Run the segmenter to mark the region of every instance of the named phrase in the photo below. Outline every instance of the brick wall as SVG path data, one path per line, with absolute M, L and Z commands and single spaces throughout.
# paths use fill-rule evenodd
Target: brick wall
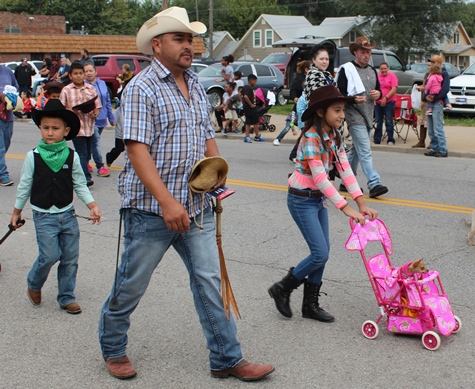
M 64 16 L 38 15 L 33 15 L 17 14 L 6 12 L 0 12 L 0 33 L 4 33 L 7 28 L 20 28 L 22 34 L 31 33 L 29 34 L 42 33 L 61 34 L 65 34 L 66 30 L 66 20 Z

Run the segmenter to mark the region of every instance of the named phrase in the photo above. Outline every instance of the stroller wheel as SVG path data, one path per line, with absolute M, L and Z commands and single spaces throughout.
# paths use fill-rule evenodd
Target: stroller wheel
M 276 126 L 274 124 L 270 124 L 269 126 L 269 130 L 270 132 L 274 132 L 276 130 Z
M 378 336 L 379 332 L 379 328 L 377 324 L 373 321 L 369 320 L 363 323 L 362 327 L 362 331 L 364 336 L 369 339 L 374 339 Z
M 432 331 L 427 331 L 423 334 L 422 338 L 422 342 L 425 348 L 431 351 L 435 351 L 436 350 L 440 347 L 441 343 L 441 341 L 440 337 L 436 332 Z
M 454 315 L 455 323 L 455 328 L 452 332 L 453 334 L 457 333 L 461 330 L 462 326 L 462 323 L 460 318 L 459 317 Z

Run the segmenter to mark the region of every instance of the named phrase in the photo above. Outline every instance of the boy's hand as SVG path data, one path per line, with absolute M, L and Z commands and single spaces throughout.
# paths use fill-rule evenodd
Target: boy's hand
M 90 217 L 92 220 L 92 224 L 96 224 L 97 222 L 98 226 L 101 222 L 101 212 L 98 206 L 94 207 L 95 208 L 90 209 Z
M 15 208 L 10 221 L 10 224 L 13 229 L 16 229 L 22 227 L 24 224 L 24 220 L 22 220 L 22 217 L 21 210 L 19 210 Z

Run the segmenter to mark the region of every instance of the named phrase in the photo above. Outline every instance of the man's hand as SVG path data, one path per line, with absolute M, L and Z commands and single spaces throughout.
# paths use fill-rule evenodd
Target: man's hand
M 366 96 L 356 96 L 355 99 L 355 103 L 358 104 L 362 104 L 366 102 Z
M 379 99 L 381 95 L 381 92 L 377 90 L 371 90 L 369 93 L 371 98 L 375 101 Z
M 427 101 L 432 102 L 434 101 L 434 95 L 427 95 L 426 98 Z
M 169 230 L 178 232 L 183 233 L 189 230 L 191 221 L 186 210 L 182 204 L 178 201 L 172 197 L 165 203 L 160 203 L 163 215 L 163 218 Z

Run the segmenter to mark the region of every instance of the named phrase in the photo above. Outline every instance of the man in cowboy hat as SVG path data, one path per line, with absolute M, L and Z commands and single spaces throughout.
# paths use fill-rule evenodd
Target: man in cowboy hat
M 127 336 L 131 315 L 146 290 L 152 274 L 170 246 L 174 247 L 184 262 L 188 271 L 196 310 L 206 337 L 212 377 L 223 378 L 233 376 L 246 381 L 258 380 L 275 371 L 273 366 L 250 363 L 243 359 L 240 344 L 236 336 L 236 326 L 232 318 L 226 320 L 220 291 L 219 260 L 215 238 L 215 223 L 207 194 L 190 195 L 188 182 L 193 166 L 205 156 L 210 157 L 219 155 L 208 110 L 207 96 L 195 73 L 189 69 L 193 59 L 193 35 L 205 33 L 207 27 L 201 22 L 189 22 L 186 10 L 178 7 L 171 7 L 159 13 L 144 23 L 137 35 L 137 46 L 141 52 L 155 56 L 152 64 L 132 79 L 123 94 L 123 138 L 127 149 L 126 162 L 118 181 L 125 232 L 123 255 L 112 291 L 103 304 L 99 325 L 99 340 L 110 374 L 123 380 L 135 376 L 136 372 L 126 354 Z
M 444 105 L 443 101 L 450 89 L 450 78 L 448 73 L 442 65 L 443 61 L 441 56 L 437 55 L 433 55 L 429 62 L 430 64 L 437 63 L 442 66 L 442 76 L 443 78 L 441 90 L 437 95 L 430 95 L 426 97 L 427 100 L 434 102 L 434 106 L 432 110 L 432 114 L 427 116 L 428 132 L 430 140 L 430 150 L 424 153 L 425 156 L 447 157 L 448 153 L 444 126 L 443 113 Z
M 388 192 L 388 188 L 382 185 L 379 175 L 373 165 L 371 146 L 370 140 L 374 113 L 374 102 L 382 97 L 376 70 L 369 63 L 371 56 L 371 51 L 376 45 L 375 41 L 371 43 L 368 37 L 360 36 L 349 47 L 350 52 L 356 59 L 341 66 L 336 77 L 337 85 L 343 95 L 348 96 L 356 96 L 355 102 L 347 103 L 345 112 L 347 125 L 352 137 L 352 146 L 348 154 L 348 158 L 353 171 L 356 176 L 359 161 L 366 177 L 369 190 L 369 197 L 374 198 L 382 195 Z M 342 183 L 339 188 L 340 191 L 347 191 Z

